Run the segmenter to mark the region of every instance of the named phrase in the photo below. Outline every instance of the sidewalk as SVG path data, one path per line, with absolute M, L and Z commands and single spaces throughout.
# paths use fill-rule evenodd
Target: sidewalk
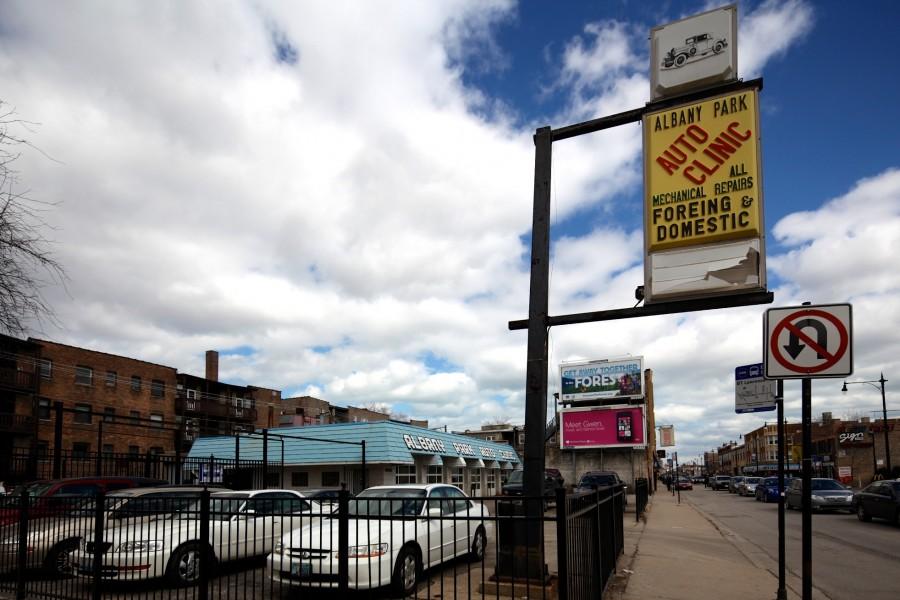
M 643 523 L 635 523 L 633 515 L 626 514 L 625 531 L 625 548 L 616 579 L 610 586 L 605 596 L 609 600 L 709 600 L 726 598 L 730 600 L 756 600 L 775 597 L 778 585 L 777 576 L 743 551 L 682 495 L 682 502 L 678 505 L 677 498 L 661 487 L 652 497 Z M 800 597 L 789 587 L 786 594 L 789 600 L 795 600 Z

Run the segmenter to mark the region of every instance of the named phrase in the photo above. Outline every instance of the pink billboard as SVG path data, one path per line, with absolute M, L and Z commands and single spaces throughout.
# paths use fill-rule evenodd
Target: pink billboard
M 646 445 L 646 429 L 643 406 L 620 406 L 616 407 L 600 407 L 568 409 L 560 412 L 561 425 L 560 448 L 587 448 L 641 446 Z

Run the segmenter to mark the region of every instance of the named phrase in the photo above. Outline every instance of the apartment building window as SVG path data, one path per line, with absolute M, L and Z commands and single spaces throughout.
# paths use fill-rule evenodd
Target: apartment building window
M 416 484 L 416 469 L 415 465 L 397 465 L 395 468 L 395 484 Z
M 106 371 L 105 385 L 108 387 L 116 387 L 117 383 L 117 371 Z
M 49 442 L 47 441 L 39 440 L 36 445 L 36 452 L 38 458 L 43 458 L 48 456 L 49 452 Z
M 158 398 L 162 398 L 164 395 L 165 383 L 161 380 L 153 379 L 151 382 L 151 397 Z
M 328 487 L 336 487 L 340 485 L 340 480 L 339 473 L 335 471 L 327 471 L 322 473 L 322 485 Z
M 76 404 L 75 407 L 74 422 L 81 424 L 92 424 L 91 405 L 87 404 Z
M 84 385 L 88 386 L 92 385 L 93 377 L 93 372 L 92 368 L 84 366 L 75 366 L 75 383 L 79 385 Z
M 103 421 L 109 423 L 115 423 L 115 415 L 116 411 L 115 408 L 106 407 L 104 410 Z
M 151 413 L 150 418 L 152 426 L 159 428 L 163 427 L 163 415 L 158 413 Z
M 41 420 L 51 420 L 51 403 L 49 399 L 38 399 L 38 418 Z
M 102 447 L 102 453 L 105 455 L 112 455 L 114 452 L 114 448 L 112 444 L 104 444 Z
M 41 377 L 45 379 L 52 379 L 52 372 L 53 362 L 49 359 L 40 359 L 39 364 L 39 372 Z
M 74 442 L 72 448 L 72 458 L 86 458 L 90 450 L 90 444 L 83 442 Z
M 140 450 L 139 446 L 135 445 L 129 445 L 128 448 L 128 454 L 132 456 L 136 456 L 140 455 Z
M 149 449 L 149 453 L 153 455 L 162 455 L 163 453 L 163 448 L 158 446 L 154 446 Z
M 301 471 L 299 472 L 291 472 L 291 483 L 292 487 L 309 487 L 309 476 L 308 472 Z
M 141 412 L 132 410 L 129 415 L 129 420 L 130 424 L 135 425 L 139 424 L 141 416 Z
M 443 467 L 440 465 L 428 465 L 426 477 L 429 484 L 436 483 L 442 483 L 443 479 Z
M 141 391 L 142 385 L 142 381 L 140 376 L 133 375 L 131 378 L 131 390 L 137 392 Z

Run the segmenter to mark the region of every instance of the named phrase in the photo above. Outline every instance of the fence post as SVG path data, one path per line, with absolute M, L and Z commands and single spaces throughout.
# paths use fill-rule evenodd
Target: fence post
M 262 489 L 267 489 L 268 485 L 268 429 L 264 428 L 262 431 L 263 437 L 263 476 Z
M 105 493 L 101 488 L 95 498 L 94 533 L 93 535 L 94 541 L 92 563 L 92 600 L 100 600 L 101 596 L 101 578 L 102 570 L 104 533 L 105 529 L 104 524 L 104 515 Z
M 568 561 L 567 510 L 565 489 L 561 486 L 556 488 L 556 517 L 557 539 L 558 583 L 558 600 L 567 600 L 568 596 L 568 582 L 569 568 Z
M 212 560 L 209 541 L 210 532 L 209 528 L 210 510 L 210 490 L 205 486 L 200 497 L 200 518 L 199 531 L 200 553 L 200 561 L 198 579 L 198 600 L 208 600 L 209 595 L 210 569 Z
M 338 576 L 338 590 L 340 595 L 345 595 L 348 591 L 349 585 L 349 558 L 347 550 L 349 543 L 349 493 L 344 483 L 342 482 L 338 500 L 338 548 L 344 551 L 339 553 Z
M 61 478 L 62 430 L 63 424 L 63 403 L 60 401 L 54 401 L 54 439 L 53 462 L 53 479 L 57 479 Z
M 28 491 L 23 489 L 20 499 L 19 530 L 17 554 L 16 600 L 24 600 L 26 596 L 26 584 L 25 571 L 27 566 L 28 524 L 28 512 L 30 501 Z
M 95 476 L 100 477 L 103 475 L 102 468 L 102 461 L 103 459 L 101 449 L 102 451 L 103 427 L 103 420 L 105 417 L 101 416 L 98 425 L 95 470 Z
M 183 439 L 181 426 L 179 425 L 175 435 L 175 453 L 174 484 L 181 484 L 183 478 L 182 455 L 182 449 Z

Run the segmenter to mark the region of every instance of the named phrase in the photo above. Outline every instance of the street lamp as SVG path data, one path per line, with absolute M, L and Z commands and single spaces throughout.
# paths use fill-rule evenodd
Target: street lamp
M 882 371 L 879 380 L 871 381 L 844 382 L 841 392 L 847 393 L 847 385 L 858 384 L 868 384 L 877 389 L 876 383 L 880 384 L 880 388 L 882 399 L 883 422 L 884 432 L 885 458 L 885 463 L 889 478 L 892 472 L 890 448 L 889 443 L 889 437 L 885 393 L 885 383 L 888 381 L 884 379 Z

